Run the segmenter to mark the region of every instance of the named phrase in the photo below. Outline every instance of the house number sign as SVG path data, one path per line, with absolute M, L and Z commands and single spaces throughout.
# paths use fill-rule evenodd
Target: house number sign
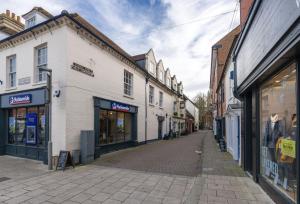
M 93 70 L 83 66 L 76 63 L 74 63 L 71 65 L 71 69 L 75 70 L 82 73 L 92 77 L 94 77 L 94 75 Z

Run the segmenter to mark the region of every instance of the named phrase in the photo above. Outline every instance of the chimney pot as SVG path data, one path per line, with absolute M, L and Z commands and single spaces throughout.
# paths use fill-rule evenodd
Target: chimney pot
M 10 10 L 6 10 L 6 14 L 9 18 L 10 16 Z
M 15 13 L 12 13 L 11 18 L 14 19 L 15 19 Z

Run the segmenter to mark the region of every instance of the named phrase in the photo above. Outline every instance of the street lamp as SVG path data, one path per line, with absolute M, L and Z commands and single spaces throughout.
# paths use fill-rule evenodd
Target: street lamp
M 52 162 L 52 125 L 52 88 L 52 70 L 47 68 L 41 68 L 43 67 L 39 68 L 39 71 L 43 72 L 47 72 L 47 92 L 48 90 L 47 97 L 48 97 L 47 99 L 48 113 L 49 121 L 48 128 L 49 126 L 48 135 L 48 170 L 52 170 L 53 169 Z

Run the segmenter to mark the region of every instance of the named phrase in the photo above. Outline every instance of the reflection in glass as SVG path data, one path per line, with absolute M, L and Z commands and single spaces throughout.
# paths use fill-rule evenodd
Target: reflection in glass
M 120 143 L 126 141 L 130 141 L 132 138 L 132 114 L 128 113 L 113 111 L 109 111 L 101 109 L 100 108 L 99 120 L 100 124 L 99 139 L 99 143 L 100 145 L 107 144 Z
M 260 92 L 260 124 L 261 134 L 260 138 L 261 150 L 261 174 L 273 185 L 292 199 L 296 200 L 296 136 L 297 122 L 296 109 L 296 79 L 295 64 L 293 64 L 262 85 Z

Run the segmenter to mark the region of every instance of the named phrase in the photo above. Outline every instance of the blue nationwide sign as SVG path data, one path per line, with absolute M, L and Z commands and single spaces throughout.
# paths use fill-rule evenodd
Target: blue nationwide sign
M 24 94 L 22 95 L 10 96 L 9 99 L 9 104 L 12 105 L 28 104 L 30 104 L 32 101 L 32 94 Z
M 111 108 L 114 110 L 128 112 L 130 111 L 130 107 L 127 105 L 119 103 L 114 102 L 111 104 Z

